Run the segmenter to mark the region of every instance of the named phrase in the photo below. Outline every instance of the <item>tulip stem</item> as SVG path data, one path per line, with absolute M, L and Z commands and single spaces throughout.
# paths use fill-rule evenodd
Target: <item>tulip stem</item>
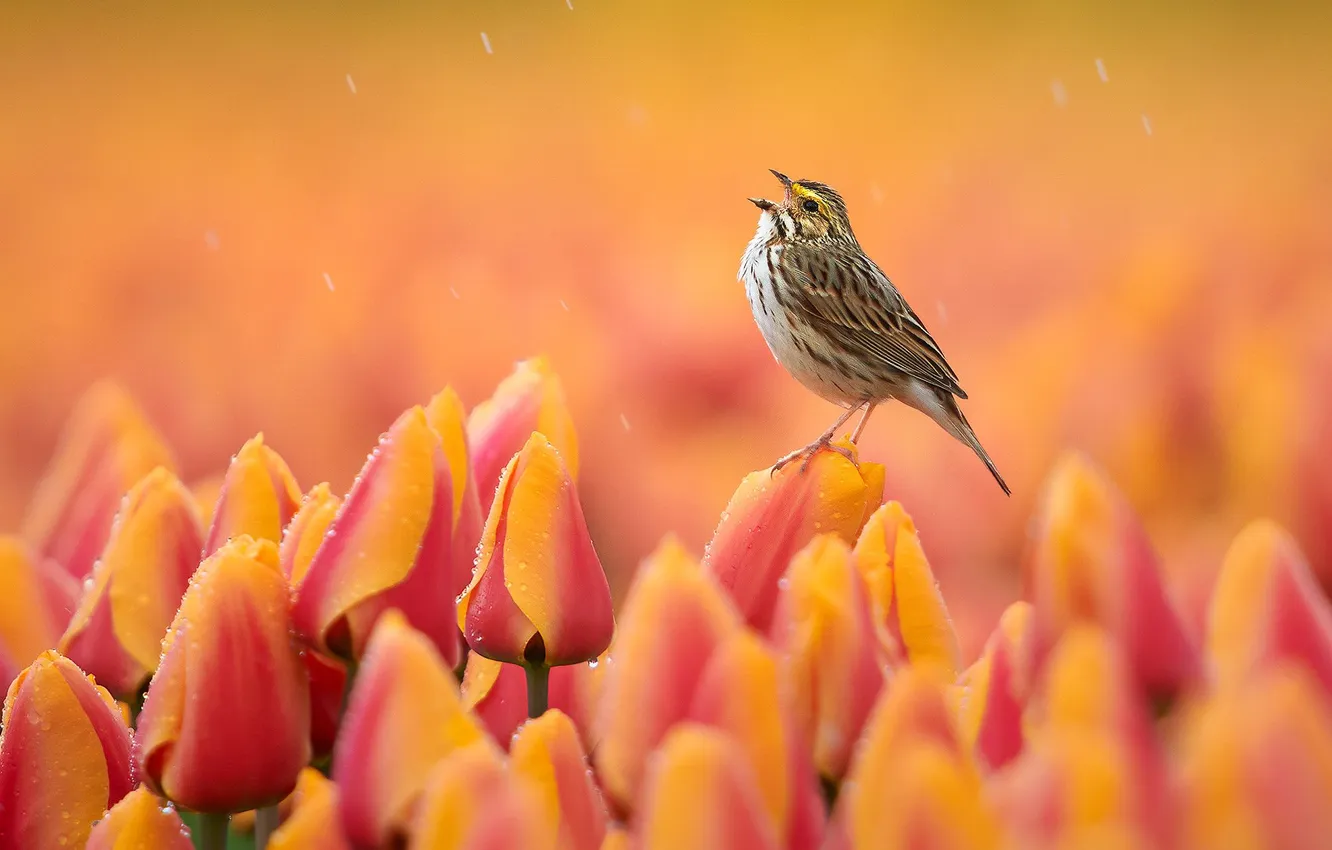
M 225 850 L 227 846 L 230 816 L 226 814 L 208 813 L 199 813 L 195 827 L 196 837 L 196 846 L 203 850 Z
M 256 850 L 264 850 L 268 845 L 270 837 L 280 824 L 280 814 L 277 806 L 268 806 L 256 810 L 255 823 L 255 844 Z
M 523 666 L 526 672 L 528 711 L 529 718 L 539 718 L 548 708 L 548 692 L 550 668 L 543 664 L 531 664 Z

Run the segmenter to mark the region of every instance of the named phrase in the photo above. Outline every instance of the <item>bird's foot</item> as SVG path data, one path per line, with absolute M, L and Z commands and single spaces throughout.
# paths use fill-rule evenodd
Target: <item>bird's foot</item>
M 775 475 L 778 470 L 797 459 L 802 459 L 799 471 L 804 475 L 813 457 L 819 452 L 826 449 L 839 453 L 858 468 L 858 464 L 853 450 L 848 447 L 832 444 L 832 434 L 825 434 L 813 442 L 784 456 L 775 462 L 770 471 L 770 475 Z

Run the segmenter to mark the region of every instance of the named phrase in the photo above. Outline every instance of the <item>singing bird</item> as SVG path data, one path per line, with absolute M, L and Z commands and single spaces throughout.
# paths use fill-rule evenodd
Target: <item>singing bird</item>
M 968 398 L 934 338 L 888 277 L 864 251 L 853 233 L 844 199 L 829 185 L 809 180 L 793 180 L 774 170 L 786 193 L 781 201 L 749 198 L 761 211 L 756 234 L 744 253 L 739 272 L 754 318 L 776 360 L 806 388 L 846 410 L 817 440 L 777 460 L 773 471 L 800 457 L 803 470 L 817 451 L 829 447 L 851 457 L 850 452 L 830 441 L 857 411 L 865 411 L 850 436 L 856 444 L 873 410 L 887 400 L 896 400 L 919 410 L 980 456 L 1006 495 L 1012 493 L 963 414 L 956 400 Z

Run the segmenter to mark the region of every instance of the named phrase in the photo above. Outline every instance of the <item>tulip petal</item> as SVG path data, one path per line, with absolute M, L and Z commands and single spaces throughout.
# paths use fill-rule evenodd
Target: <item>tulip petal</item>
M 428 424 L 439 436 L 453 484 L 452 515 L 454 551 L 449 589 L 452 598 L 457 598 L 470 582 L 471 570 L 484 521 L 468 440 L 465 408 L 453 388 L 446 388 L 431 399 L 425 409 Z M 493 494 L 493 487 L 487 494 Z
M 238 812 L 276 803 L 291 793 L 300 770 L 310 760 L 309 687 L 300 657 L 289 636 L 289 589 L 278 564 L 277 547 L 270 541 L 241 536 L 223 546 L 199 567 L 165 638 L 160 667 L 151 682 L 138 725 L 140 761 L 146 781 L 165 796 L 195 811 Z
M 1031 606 L 1023 601 L 1009 606 L 1001 617 L 999 625 L 988 640 L 981 658 L 959 679 L 966 696 L 961 707 L 961 723 L 965 739 L 971 742 L 980 760 L 992 769 L 998 769 L 1018 756 L 1024 745 L 1023 712 L 1025 703 L 1027 667 L 1023 650 L 1031 618 Z
M 497 744 L 507 749 L 515 732 L 528 718 L 526 698 L 526 677 L 522 668 L 473 654 L 468 659 L 461 688 L 464 707 L 475 714 L 483 723 Z M 550 709 L 562 711 L 574 721 L 586 750 L 593 751 L 597 740 L 594 717 L 607 664 L 605 653 L 601 658 L 585 665 L 567 665 L 551 668 L 549 679 L 548 702 Z
M 68 576 L 51 562 L 38 563 L 31 558 L 27 547 L 19 538 L 0 535 L 0 682 L 7 686 L 23 667 L 30 663 L 56 642 L 63 621 L 60 608 L 61 589 Z
M 595 757 L 605 792 L 618 805 L 627 809 L 639 793 L 648 754 L 655 750 L 670 727 L 686 718 L 706 665 L 718 646 L 741 627 L 738 615 L 716 582 L 672 539 L 666 540 L 643 564 L 626 598 L 598 717 L 601 734 Z
M 143 786 L 132 791 L 120 801 L 92 828 L 85 850 L 136 850 L 141 847 L 156 850 L 191 850 L 194 846 L 182 820 L 173 807 L 162 807 L 160 800 Z
M 461 749 L 444 758 L 432 772 L 422 797 L 411 846 L 412 850 L 504 850 L 512 848 L 527 850 L 556 850 L 557 831 L 550 811 L 544 806 L 539 788 L 528 778 L 514 771 L 506 771 L 497 752 L 484 742 Z
M 531 779 L 535 787 L 539 787 L 558 826 L 560 850 L 598 850 L 606 832 L 607 812 L 591 773 L 577 730 L 569 717 L 555 708 L 523 725 L 512 742 L 511 765 L 514 771 Z
M 40 559 L 52 559 L 77 580 L 82 580 L 91 570 L 97 555 L 101 552 L 121 498 L 132 485 L 157 466 L 174 467 L 169 450 L 127 393 L 117 385 L 105 383 L 93 386 L 78 403 L 63 432 L 57 452 L 31 500 L 22 533 Z
M 642 803 L 641 850 L 669 850 L 686 847 L 701 850 L 740 848 L 775 848 L 779 846 L 772 823 L 765 814 L 753 771 L 740 749 L 725 733 L 685 723 L 666 736 L 646 784 Z
M 284 530 L 279 550 L 279 559 L 282 570 L 294 589 L 298 588 L 302 583 L 329 527 L 341 506 L 341 499 L 332 493 L 327 483 L 319 483 L 306 494 L 300 507 Z
M 408 828 L 410 813 L 436 763 L 455 749 L 483 740 L 486 734 L 474 717 L 462 708 L 456 680 L 433 644 L 411 626 L 400 613 L 391 610 L 379 618 L 363 656 L 334 753 L 333 776 L 342 792 L 342 823 L 352 843 L 378 846 Z
M 851 545 L 869 514 L 882 499 L 883 472 L 880 464 L 863 463 L 858 467 L 837 451 L 822 451 L 812 458 L 804 473 L 796 462 L 777 471 L 761 470 L 746 476 L 730 500 L 704 556 L 704 564 L 732 596 L 746 621 L 759 632 L 768 632 L 776 605 L 779 581 L 796 553 L 819 533 L 835 534 Z
M 307 767 L 300 774 L 295 791 L 292 812 L 277 830 L 270 836 L 268 850 L 306 850 L 311 847 L 320 850 L 351 850 L 351 846 L 342 832 L 338 815 L 339 792 L 337 786 L 317 770 Z
M 280 543 L 282 533 L 301 503 L 301 492 L 285 461 L 265 443 L 262 433 L 246 442 L 232 460 L 223 482 L 205 543 L 204 556 L 210 555 L 229 540 L 243 536 Z
M 81 672 L 73 663 L 53 651 L 46 651 L 11 684 L 4 707 L 0 749 L 0 833 L 16 847 L 84 846 L 94 821 L 129 793 L 135 784 L 130 755 L 130 733 L 110 696 Z

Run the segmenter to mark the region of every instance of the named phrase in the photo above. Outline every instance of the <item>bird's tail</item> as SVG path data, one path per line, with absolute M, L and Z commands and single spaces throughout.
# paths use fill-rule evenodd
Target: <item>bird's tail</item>
M 1011 495 L 1011 491 L 1000 474 L 995 464 L 983 447 L 961 410 L 955 398 L 950 394 L 939 393 L 943 397 L 943 405 L 946 410 L 946 415 L 940 418 L 940 424 L 951 434 L 960 441 L 971 448 L 985 464 L 1006 495 Z

